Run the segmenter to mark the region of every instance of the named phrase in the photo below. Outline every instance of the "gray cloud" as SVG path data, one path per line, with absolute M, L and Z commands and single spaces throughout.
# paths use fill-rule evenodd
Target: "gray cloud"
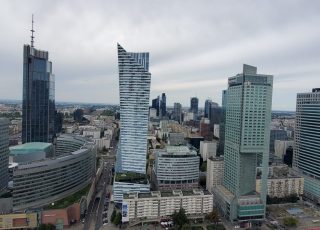
M 171 105 L 177 101 L 188 107 L 190 97 L 196 95 L 200 100 L 200 105 L 204 104 L 204 100 L 209 97 L 221 103 L 221 90 L 227 87 L 227 78 L 241 72 L 243 63 L 257 65 L 258 72 L 274 75 L 273 109 L 294 110 L 296 93 L 310 91 L 312 87 L 320 87 L 320 45 L 319 16 L 320 2 L 315 0 L 305 1 L 292 0 L 274 1 L 254 1 L 250 0 L 240 1 L 235 0 L 219 1 L 208 0 L 194 1 L 177 0 L 171 1 L 149 0 L 97 1 L 52 1 L 46 0 L 28 1 L 8 0 L 2 2 L 0 10 L 1 19 L 0 26 L 2 33 L 0 37 L 0 98 L 20 99 L 22 92 L 22 46 L 30 41 L 30 14 L 35 13 L 36 42 L 35 46 L 40 49 L 49 50 L 56 77 L 56 100 L 111 103 L 118 103 L 118 83 L 116 43 L 120 43 L 129 51 L 150 51 L 150 70 L 152 75 L 151 98 L 165 91 L 168 95 L 168 104 Z

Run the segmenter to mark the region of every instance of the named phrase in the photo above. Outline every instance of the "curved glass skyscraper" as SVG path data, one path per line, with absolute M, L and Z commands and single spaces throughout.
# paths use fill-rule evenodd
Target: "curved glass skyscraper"
M 147 134 L 148 130 L 148 116 L 150 91 L 151 75 L 149 72 L 149 53 L 129 53 L 118 44 L 119 83 L 120 91 L 120 120 L 121 124 L 120 135 L 120 143 L 117 155 L 116 172 L 134 172 L 144 174 L 146 173 Z

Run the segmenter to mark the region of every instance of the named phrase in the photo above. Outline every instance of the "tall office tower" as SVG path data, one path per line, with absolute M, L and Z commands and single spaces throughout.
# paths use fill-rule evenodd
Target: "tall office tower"
M 218 154 L 220 155 L 224 155 L 225 136 L 225 128 L 226 114 L 227 96 L 227 90 L 223 90 L 222 93 L 222 111 L 221 120 L 219 126 L 219 147 Z
M 182 105 L 179 103 L 174 103 L 173 116 L 173 120 L 178 121 L 180 124 L 182 120 Z
M 155 109 L 156 109 L 157 113 L 156 114 L 158 117 L 160 114 L 160 98 L 158 95 L 158 97 L 152 100 L 152 106 L 151 107 Z
M 204 112 L 204 116 L 205 118 L 209 118 L 210 109 L 210 105 L 212 101 L 211 99 L 207 99 L 205 102 Z
M 30 45 L 24 45 L 23 62 L 23 99 L 22 122 L 22 143 L 31 142 L 51 142 L 55 135 L 55 128 L 54 124 L 55 120 L 55 81 L 54 76 L 52 73 L 52 62 L 49 61 L 49 52 L 40 50 L 34 48 L 33 34 L 34 30 L 32 25 L 31 47 Z
M 126 171 L 144 174 L 146 173 L 146 162 L 147 144 L 148 122 L 149 100 L 150 91 L 151 75 L 149 72 L 149 53 L 132 53 L 128 52 L 118 44 L 119 83 L 120 89 L 120 121 L 121 125 L 120 134 L 120 143 L 117 158 L 117 171 L 120 172 Z
M 0 118 L 0 195 L 8 185 L 8 181 L 9 177 L 8 173 L 9 161 L 9 121 L 8 119 Z
M 217 197 L 225 201 L 224 209 L 220 206 L 229 220 L 250 221 L 260 221 L 265 218 L 265 214 L 267 183 L 268 161 L 271 114 L 273 76 L 267 75 L 257 74 L 257 68 L 249 65 L 243 65 L 243 73 L 228 79 L 227 103 L 226 112 L 225 135 L 225 145 L 224 154 L 225 166 L 223 188 L 218 186 Z M 262 158 L 262 191 L 259 195 L 256 191 L 256 167 Z
M 222 112 L 222 108 L 217 104 L 219 103 L 211 102 L 209 106 L 209 118 L 210 122 L 212 125 L 217 124 L 219 124 L 221 120 Z
M 161 116 L 164 117 L 165 117 L 167 113 L 166 106 L 166 97 L 165 93 L 162 93 L 160 105 Z
M 197 119 L 198 115 L 198 105 L 199 101 L 197 97 L 192 97 L 190 101 L 190 112 L 193 112 L 194 114 L 194 118 Z
M 304 178 L 304 187 L 305 195 L 316 202 L 320 203 L 320 167 L 319 169 L 320 161 L 320 134 L 319 130 L 320 118 L 320 88 L 315 88 L 309 93 L 301 93 L 297 94 L 296 113 L 295 132 L 294 139 L 295 145 L 294 145 L 293 168 L 301 173 Z

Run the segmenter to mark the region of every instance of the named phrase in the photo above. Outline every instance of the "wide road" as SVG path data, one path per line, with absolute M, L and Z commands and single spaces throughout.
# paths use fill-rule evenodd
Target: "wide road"
M 85 218 L 85 222 L 83 228 L 85 230 L 98 230 L 103 224 L 102 217 L 102 213 L 104 210 L 106 195 L 108 192 L 112 193 L 111 189 L 107 190 L 112 181 L 112 170 L 114 163 L 114 156 L 116 155 L 117 147 L 117 140 L 115 140 L 115 135 L 113 135 L 110 146 L 111 147 L 109 151 L 109 157 L 102 162 L 103 166 L 103 170 L 100 178 L 95 189 L 94 195 L 94 199 L 92 199 L 89 205 L 88 212 Z M 108 212 L 108 216 L 110 215 Z

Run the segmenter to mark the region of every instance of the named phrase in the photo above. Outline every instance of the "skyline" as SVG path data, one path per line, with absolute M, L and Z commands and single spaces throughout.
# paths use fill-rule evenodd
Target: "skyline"
M 205 99 L 210 98 L 221 105 L 221 91 L 227 88 L 227 79 L 235 75 L 243 63 L 257 66 L 261 73 L 274 74 L 273 110 L 295 110 L 296 94 L 309 91 L 320 84 L 318 63 L 320 59 L 319 31 L 317 27 L 320 21 L 320 17 L 317 13 L 320 3 L 311 0 L 306 5 L 304 1 L 288 1 L 261 3 L 249 1 L 224 3 L 213 1 L 202 1 L 202 5 L 189 1 L 176 0 L 168 6 L 161 1 L 138 1 L 139 5 L 126 0 L 120 3 L 113 1 L 95 1 L 93 5 L 80 0 L 77 4 L 62 1 L 50 2 L 50 8 L 47 1 L 31 1 L 27 3 L 16 1 L 3 1 L 0 11 L 4 19 L 0 24 L 1 30 L 6 32 L 0 37 L 0 81 L 6 84 L 0 84 L 0 98 L 22 100 L 23 44 L 30 44 L 31 15 L 34 14 L 35 48 L 49 51 L 56 79 L 56 101 L 80 101 L 90 103 L 102 103 L 119 104 L 119 96 L 117 76 L 117 56 L 115 46 L 117 42 L 132 50 L 140 52 L 149 51 L 151 60 L 149 71 L 153 73 L 150 100 L 164 92 L 167 96 L 167 107 L 172 107 L 174 102 L 179 102 L 184 107 L 189 107 L 191 97 L 195 96 L 199 97 L 199 107 L 204 107 Z M 232 3 L 233 8 L 227 7 Z

